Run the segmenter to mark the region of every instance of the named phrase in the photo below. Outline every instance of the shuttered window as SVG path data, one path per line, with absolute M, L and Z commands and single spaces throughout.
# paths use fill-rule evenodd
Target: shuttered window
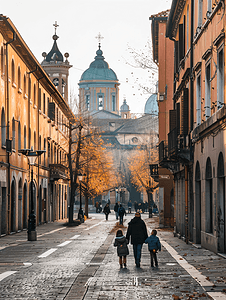
M 55 121 L 55 103 L 53 102 L 49 102 L 48 107 L 48 116 L 51 120 Z
M 178 136 L 180 133 L 180 103 L 177 103 L 176 106 L 176 120 L 177 134 Z
M 183 91 L 183 95 L 181 99 L 182 109 L 182 117 L 181 124 L 182 130 L 182 134 L 187 135 L 188 133 L 188 98 L 189 92 L 187 88 L 186 87 Z
M 170 110 L 169 113 L 169 119 L 170 123 L 169 126 L 169 130 L 171 131 L 176 128 L 176 110 Z

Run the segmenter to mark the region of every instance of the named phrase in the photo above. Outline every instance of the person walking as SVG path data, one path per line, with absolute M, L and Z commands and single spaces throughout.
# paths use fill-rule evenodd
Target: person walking
M 137 212 L 138 206 L 137 202 L 135 200 L 134 205 L 135 212 Z
M 122 205 L 121 203 L 118 210 L 119 219 L 120 217 L 119 225 L 123 225 L 123 218 L 126 213 L 125 209 Z
M 151 260 L 151 267 L 154 267 L 154 260 L 155 262 L 155 266 L 158 267 L 157 252 L 158 250 L 161 251 L 161 244 L 159 238 L 157 236 L 157 232 L 154 228 L 154 230 L 152 230 L 150 237 L 148 237 L 145 241 L 146 244 L 148 244 L 148 248 L 150 252 Z
M 116 234 L 116 237 L 114 242 L 114 246 L 117 247 L 117 253 L 119 257 L 119 260 L 120 268 L 123 268 L 123 264 L 126 269 L 126 256 L 129 255 L 129 250 L 127 244 L 128 246 L 128 241 L 124 235 L 123 234 L 122 230 L 118 230 Z
M 95 204 L 96 209 L 96 213 L 100 212 L 99 211 L 99 203 L 98 200 Z
M 103 211 L 106 217 L 106 220 L 108 220 L 108 215 L 109 215 L 111 211 L 110 210 L 110 209 L 108 202 L 105 206 Z
M 114 208 L 115 214 L 116 216 L 116 220 L 118 220 L 118 211 L 119 207 L 118 202 L 116 202 Z
M 128 206 L 128 214 L 131 213 L 132 205 L 131 199 L 130 201 L 129 199 Z
M 141 256 L 141 252 L 143 244 L 148 237 L 147 230 L 145 222 L 141 219 L 141 216 L 139 212 L 137 212 L 136 211 L 135 216 L 128 224 L 128 228 L 126 236 L 126 238 L 129 242 L 131 236 L 131 243 L 133 246 L 133 254 L 134 252 L 135 263 L 137 267 L 140 267 Z

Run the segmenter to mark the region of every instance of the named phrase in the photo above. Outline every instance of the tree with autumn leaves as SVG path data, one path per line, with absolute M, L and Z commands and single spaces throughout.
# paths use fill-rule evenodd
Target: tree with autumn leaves
M 73 223 L 74 202 L 76 191 L 79 185 L 78 180 L 78 175 L 79 173 L 83 174 L 83 179 L 81 183 L 82 193 L 85 198 L 85 214 L 88 218 L 88 199 L 99 195 L 117 185 L 117 178 L 114 169 L 112 156 L 108 153 L 100 136 L 96 130 L 91 127 L 90 117 L 84 116 L 84 114 L 78 113 L 76 123 L 70 126 L 69 150 L 68 157 L 71 191 L 69 213 L 69 223 Z
M 128 159 L 128 163 L 129 169 L 131 173 L 131 181 L 138 191 L 142 192 L 146 192 L 148 196 L 148 206 L 150 209 L 151 201 L 151 195 L 153 192 L 158 186 L 158 185 L 150 175 L 150 164 L 154 164 L 157 163 L 158 159 L 158 155 L 157 151 L 156 146 L 149 147 L 148 145 L 144 145 L 139 148 L 132 154 L 130 155 Z M 153 145 L 153 143 L 150 144 Z

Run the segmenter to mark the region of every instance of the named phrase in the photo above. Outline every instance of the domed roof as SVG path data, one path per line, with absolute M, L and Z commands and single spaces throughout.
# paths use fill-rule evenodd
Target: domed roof
M 96 52 L 97 56 L 96 54 L 95 60 L 91 63 L 89 67 L 82 75 L 80 81 L 85 80 L 105 80 L 114 81 L 118 80 L 116 75 L 114 71 L 111 69 L 110 69 L 108 64 L 104 59 L 102 50 L 100 49 L 100 45 L 99 43 L 99 48 Z
M 63 56 L 61 52 L 59 51 L 56 40 L 58 39 L 58 36 L 55 34 L 53 37 L 54 42 L 53 45 L 53 46 L 51 50 L 46 56 L 45 60 L 48 62 L 54 61 L 55 62 L 63 62 Z
M 149 114 L 156 114 L 157 116 L 158 112 L 157 95 L 158 94 L 152 94 L 148 99 L 146 102 L 144 110 L 144 113 Z
M 120 108 L 120 111 L 125 111 L 123 112 L 128 111 L 126 112 L 130 111 L 128 104 L 126 103 L 126 99 L 124 99 L 123 103 Z

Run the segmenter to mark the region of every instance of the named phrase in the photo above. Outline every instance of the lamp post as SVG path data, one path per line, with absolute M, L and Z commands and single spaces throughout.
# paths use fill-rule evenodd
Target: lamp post
M 28 236 L 28 241 L 35 241 L 37 240 L 36 223 L 36 216 L 34 212 L 33 185 L 34 185 L 33 180 L 33 167 L 35 164 L 36 158 L 46 151 L 44 150 L 38 150 L 34 151 L 33 148 L 32 146 L 31 149 L 22 149 L 18 151 L 27 157 L 29 161 L 29 165 L 31 166 L 31 199 L 30 203 L 31 203 L 29 212 L 28 227 L 28 232 L 27 230 Z
M 84 216 L 82 206 L 82 201 L 81 188 L 81 184 L 83 177 L 83 176 L 80 172 L 77 176 L 79 181 L 80 187 L 80 206 L 78 214 L 78 218 L 81 222 L 82 224 L 84 221 Z
M 115 188 L 116 194 L 116 202 L 118 202 L 118 188 Z

